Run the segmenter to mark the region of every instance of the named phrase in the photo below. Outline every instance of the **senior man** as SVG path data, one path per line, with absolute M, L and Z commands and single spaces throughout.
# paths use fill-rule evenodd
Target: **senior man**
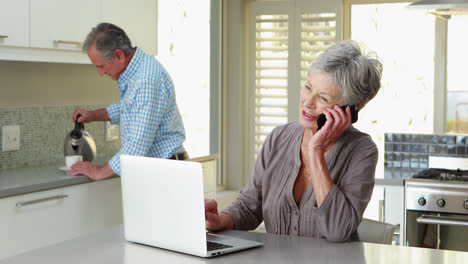
M 117 82 L 120 92 L 119 103 L 110 105 L 106 108 L 88 111 L 79 108 L 74 111 L 73 120 L 82 123 L 97 121 L 109 121 L 120 126 L 122 146 L 118 153 L 104 166 L 97 166 L 89 162 L 77 162 L 71 168 L 69 175 L 85 175 L 94 180 L 101 180 L 120 173 L 120 155 L 126 154 L 131 155 L 183 160 L 189 158 L 183 146 L 185 138 L 185 132 L 179 111 L 176 103 L 174 86 L 170 76 L 163 66 L 156 59 L 137 47 L 132 47 L 131 42 L 127 35 L 122 29 L 115 25 L 107 23 L 100 23 L 87 35 L 83 48 L 100 76 L 107 75 Z

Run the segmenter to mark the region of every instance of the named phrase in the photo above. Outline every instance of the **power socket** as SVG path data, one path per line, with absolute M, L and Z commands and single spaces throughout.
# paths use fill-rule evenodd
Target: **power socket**
M 18 125 L 9 125 L 7 126 L 3 126 L 2 129 L 2 151 L 12 151 L 19 150 L 20 148 L 20 126 Z
M 105 124 L 105 138 L 106 142 L 117 140 L 119 139 L 119 131 L 120 133 L 119 125 L 113 125 L 108 121 L 106 121 Z

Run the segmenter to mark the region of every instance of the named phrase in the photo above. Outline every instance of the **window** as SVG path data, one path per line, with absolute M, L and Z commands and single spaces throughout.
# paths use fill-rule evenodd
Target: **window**
M 466 71 L 466 63 L 468 60 L 468 54 L 466 50 L 468 43 L 465 32 L 468 25 L 468 17 L 464 16 L 454 16 L 448 20 L 447 63 L 447 80 L 446 127 L 446 131 L 450 133 L 468 133 L 468 86 L 465 79 Z
M 338 15 L 337 9 L 341 8 L 340 4 L 334 1 L 324 2 L 317 2 L 312 5 L 309 1 L 297 0 L 295 1 L 278 1 L 256 2 L 252 4 L 251 17 L 251 43 L 250 47 L 251 53 L 255 54 L 250 62 L 250 131 L 249 170 L 253 170 L 253 165 L 266 137 L 275 127 L 298 120 L 298 112 L 300 91 L 307 77 L 308 69 L 317 56 L 331 45 L 341 38 Z
M 382 86 L 377 96 L 366 105 L 359 113 L 359 120 L 354 126 L 371 135 L 379 150 L 379 160 L 376 172 L 376 178 L 383 178 L 384 133 L 396 132 L 401 133 L 433 133 L 434 71 L 434 34 L 435 16 L 416 10 L 407 10 L 408 3 L 391 3 L 389 4 L 357 4 L 351 6 L 351 38 L 363 44 L 364 49 L 375 52 L 383 64 Z
M 383 158 L 384 152 L 384 133 L 394 132 L 403 133 L 432 133 L 434 129 L 434 92 L 435 28 L 436 20 L 434 16 L 418 10 L 410 10 L 405 7 L 410 3 L 385 3 L 373 4 L 368 1 L 349 0 L 350 21 L 344 22 L 350 24 L 349 32 L 345 32 L 349 38 L 365 44 L 365 50 L 376 52 L 383 65 L 382 85 L 381 89 L 374 99 L 367 104 L 359 113 L 359 120 L 354 126 L 371 135 L 379 150 L 379 160 L 376 170 L 376 178 L 384 178 Z M 382 187 L 376 186 L 371 200 L 365 212 L 363 217 L 379 220 L 384 218 L 380 202 L 384 200 L 384 191 Z M 385 216 L 385 221 L 404 224 L 397 214 Z M 396 191 L 391 188 L 385 188 L 389 193 Z M 395 202 L 402 198 L 395 197 Z
M 174 1 L 170 0 L 161 0 L 158 6 L 158 52 L 157 59 L 161 61 L 168 71 L 172 78 L 175 86 L 177 103 L 181 114 L 186 132 L 186 140 L 184 145 L 191 158 L 210 155 L 210 0 L 201 0 L 197 1 L 183 0 Z

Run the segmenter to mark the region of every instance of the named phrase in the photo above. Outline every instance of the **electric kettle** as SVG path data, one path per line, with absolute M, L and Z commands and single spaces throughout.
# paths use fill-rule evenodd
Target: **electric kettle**
M 67 135 L 64 142 L 64 156 L 73 155 L 81 155 L 83 161 L 87 161 L 91 162 L 95 158 L 96 154 L 96 146 L 94 140 L 88 132 L 84 130 L 84 125 L 77 121 L 79 117 L 78 115 L 75 122 L 75 128 L 69 133 Z

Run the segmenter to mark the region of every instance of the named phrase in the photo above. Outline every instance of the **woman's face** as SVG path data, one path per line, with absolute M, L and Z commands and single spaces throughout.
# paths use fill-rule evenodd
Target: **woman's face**
M 325 73 L 317 72 L 311 72 L 307 81 L 301 91 L 299 112 L 300 118 L 300 122 L 304 129 L 309 129 L 316 133 L 317 127 L 316 119 L 319 114 L 323 113 L 324 109 L 333 107 L 335 105 L 341 106 L 343 103 L 343 98 L 341 90 L 332 81 Z

